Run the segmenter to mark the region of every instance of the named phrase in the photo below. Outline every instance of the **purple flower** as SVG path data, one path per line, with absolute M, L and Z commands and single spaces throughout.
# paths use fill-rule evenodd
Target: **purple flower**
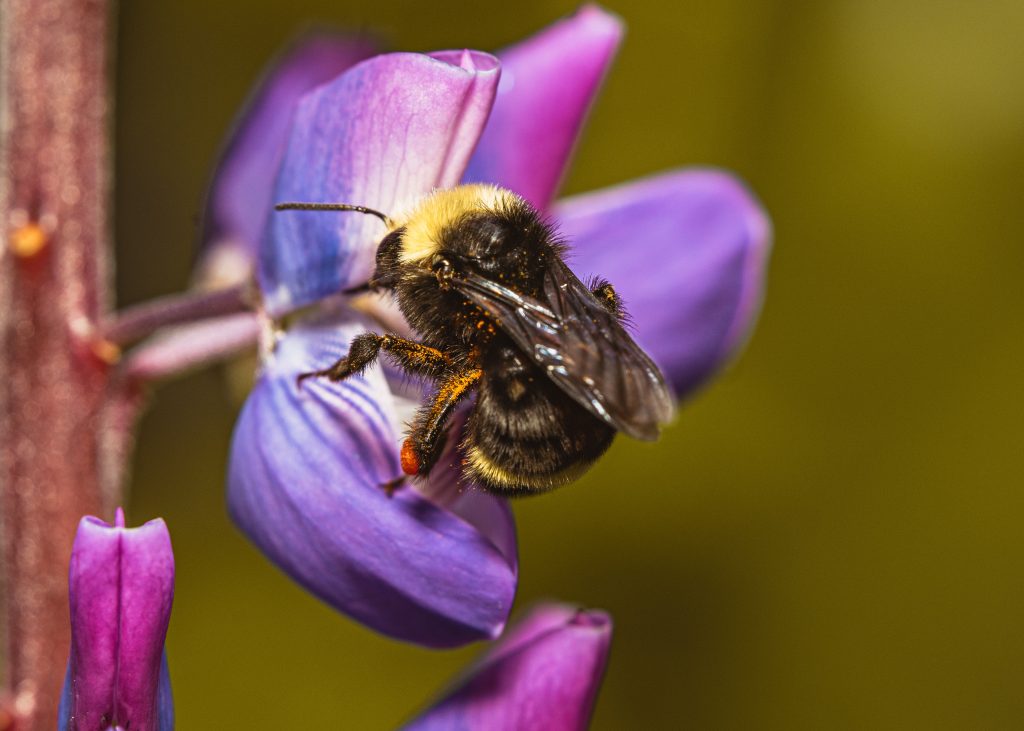
M 526 618 L 513 628 L 450 690 L 430 708 L 404 727 L 404 731 L 470 731 L 478 728 L 493 731 L 579 731 L 587 728 L 606 666 L 612 631 L 611 618 L 603 612 L 558 605 L 543 605 L 533 610 Z
M 110 729 L 138 731 L 170 731 L 175 724 L 164 644 L 173 598 L 174 562 L 169 535 L 164 520 L 156 519 L 134 529 L 125 529 L 123 512 L 118 509 L 114 526 L 90 516 L 81 519 L 72 550 L 69 579 L 72 644 L 58 718 L 59 731 L 106 731 Z
M 553 217 L 573 245 L 570 262 L 580 276 L 601 274 L 613 279 L 636 323 L 636 338 L 658 361 L 682 397 L 691 392 L 732 356 L 748 334 L 759 307 L 769 240 L 769 223 L 758 203 L 742 185 L 723 171 L 695 170 L 672 172 L 616 188 L 552 204 L 583 120 L 618 45 L 622 30 L 618 19 L 591 5 L 502 54 L 496 58 L 472 51 L 382 55 L 363 62 L 304 96 L 294 113 L 290 136 L 271 200 L 358 203 L 387 212 L 398 211 L 432 189 L 483 178 L 521 193 Z M 370 330 L 407 328 L 379 299 L 355 311 L 337 293 L 368 278 L 384 225 L 371 216 L 291 211 L 268 217 L 256 266 L 267 313 L 275 319 L 316 303 L 266 350 L 262 373 L 240 416 L 233 440 L 228 479 L 228 506 L 237 524 L 275 562 L 314 594 L 370 627 L 397 638 L 430 646 L 451 646 L 500 634 L 510 609 L 518 576 L 514 525 L 507 503 L 470 486 L 458 489 L 457 455 L 443 457 L 427 482 L 387 496 L 380 486 L 398 477 L 403 418 L 422 397 L 420 389 L 383 365 L 338 384 L 315 378 L 296 388 L 296 375 L 328 366 L 345 353 L 352 336 Z

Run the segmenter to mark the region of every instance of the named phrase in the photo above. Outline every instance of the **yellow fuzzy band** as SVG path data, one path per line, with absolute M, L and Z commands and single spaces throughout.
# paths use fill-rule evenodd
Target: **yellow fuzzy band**
M 493 211 L 515 202 L 515 194 L 492 185 L 484 184 L 470 184 L 434 191 L 406 212 L 394 218 L 394 229 L 405 227 L 400 258 L 403 263 L 417 263 L 429 259 L 440 247 L 441 236 L 446 229 L 453 225 L 465 214 L 480 211 Z

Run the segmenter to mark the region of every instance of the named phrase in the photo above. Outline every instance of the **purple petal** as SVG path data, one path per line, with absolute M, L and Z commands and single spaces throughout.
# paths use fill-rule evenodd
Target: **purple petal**
M 234 434 L 228 480 L 229 510 L 240 528 L 279 566 L 318 597 L 357 620 L 392 637 L 432 647 L 447 647 L 495 636 L 502 630 L 513 599 L 516 582 L 516 556 L 507 552 L 512 526 L 508 508 L 485 508 L 494 498 L 480 493 L 481 515 L 474 524 L 429 500 L 407 485 L 389 498 L 381 486 L 401 475 L 397 451 L 401 438 L 393 400 L 379 365 L 339 384 L 313 378 L 296 387 L 296 375 L 331 364 L 345 353 L 352 337 L 366 330 L 359 321 L 335 319 L 300 323 L 283 338 L 246 403 Z
M 560 202 L 554 212 L 572 248 L 571 266 L 579 276 L 598 275 L 608 277 L 622 296 L 634 323 L 637 340 L 661 366 L 681 397 L 696 388 L 738 351 L 750 333 L 762 301 L 771 236 L 771 224 L 763 208 L 746 187 L 731 175 L 717 170 L 696 169 L 665 174 Z
M 300 102 L 274 192 L 274 202 L 338 202 L 369 206 L 390 215 L 435 188 L 456 185 L 483 128 L 496 89 L 499 72 L 498 60 L 483 53 L 467 52 L 458 56 L 458 65 L 425 55 L 404 53 L 379 56 L 358 65 L 334 81 L 311 92 Z M 272 214 L 261 246 L 259 277 L 268 310 L 275 316 L 311 303 L 368 278 L 373 265 L 375 246 L 385 231 L 383 223 L 370 215 L 282 210 Z
M 260 238 L 270 207 L 274 179 L 282 157 L 293 112 L 301 96 L 316 86 L 326 82 L 375 53 L 374 44 L 363 38 L 318 34 L 301 38 L 270 65 L 238 117 L 215 173 L 208 196 L 202 240 L 205 250 L 203 269 L 223 269 L 217 262 L 240 254 L 250 273 L 255 265 Z
M 110 726 L 150 731 L 169 731 L 173 726 L 170 690 L 163 650 L 173 597 L 174 563 L 168 530 L 159 518 L 135 529 L 125 529 L 120 509 L 114 527 L 90 516 L 81 520 L 72 552 L 69 583 L 72 631 L 72 645 L 60 713 L 60 729 L 79 731 L 105 731 Z
M 587 113 L 615 54 L 623 33 L 622 21 L 594 5 L 586 5 L 572 16 L 556 23 L 527 40 L 498 53 L 502 68 L 502 77 L 491 117 L 464 177 L 465 182 L 490 182 L 515 191 L 543 210 L 549 206 L 560 183 Z
M 601 611 L 586 611 L 562 605 L 545 605 L 532 611 L 528 617 L 505 635 L 464 680 L 435 705 L 405 727 L 406 731 L 469 731 L 475 729 L 494 731 L 581 731 L 587 728 L 606 665 L 612 630 L 611 618 Z

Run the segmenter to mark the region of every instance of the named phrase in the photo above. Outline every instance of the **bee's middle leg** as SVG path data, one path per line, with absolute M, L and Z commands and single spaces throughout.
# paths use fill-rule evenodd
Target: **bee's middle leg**
M 427 404 L 418 412 L 408 436 L 403 444 L 401 452 L 401 468 L 406 475 L 426 475 L 436 463 L 443 449 L 446 433 L 446 424 L 458 403 L 465 397 L 478 382 L 482 374 L 481 369 L 472 369 L 453 374 L 440 384 L 439 390 L 431 402 Z
M 399 364 L 408 370 L 422 375 L 437 376 L 450 364 L 450 359 L 439 350 L 402 338 L 390 334 L 380 335 L 373 333 L 365 333 L 354 338 L 351 343 L 348 354 L 326 369 L 300 374 L 297 379 L 298 384 L 309 377 L 324 377 L 337 382 L 361 372 L 375 361 L 382 350 L 392 355 Z

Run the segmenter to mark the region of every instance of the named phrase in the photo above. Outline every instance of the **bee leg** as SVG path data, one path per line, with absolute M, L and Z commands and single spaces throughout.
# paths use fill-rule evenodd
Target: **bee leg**
M 305 379 L 313 377 L 325 377 L 332 381 L 338 382 L 363 370 L 377 358 L 384 337 L 373 333 L 365 333 L 354 338 L 351 342 L 348 354 L 326 369 L 303 373 L 298 376 L 296 382 L 300 385 Z
M 389 498 L 393 496 L 396 490 L 404 485 L 407 479 L 407 475 L 403 474 L 403 475 L 383 483 L 380 487 L 386 494 Z
M 383 335 L 381 339 L 380 348 L 391 356 L 396 363 L 407 371 L 437 379 L 443 376 L 451 367 L 451 360 L 448 355 L 437 349 L 426 345 L 392 335 Z
M 439 350 L 389 334 L 379 335 L 372 333 L 365 333 L 352 340 L 348 354 L 327 369 L 300 374 L 296 380 L 299 384 L 308 377 L 325 377 L 333 381 L 341 381 L 350 376 L 361 372 L 376 360 L 381 349 L 390 354 L 405 369 L 419 374 L 436 377 L 449 365 L 450 359 Z
M 446 433 L 446 424 L 458 403 L 467 395 L 480 379 L 482 373 L 481 369 L 472 369 L 453 374 L 441 383 L 438 391 L 431 403 L 427 404 L 418 412 L 408 436 L 403 443 L 401 453 L 401 464 L 403 472 L 407 475 L 426 475 L 436 463 L 443 449 Z
M 591 292 L 605 308 L 609 312 L 617 317 L 622 318 L 622 301 L 618 294 L 615 290 L 611 283 L 600 278 L 591 285 Z

